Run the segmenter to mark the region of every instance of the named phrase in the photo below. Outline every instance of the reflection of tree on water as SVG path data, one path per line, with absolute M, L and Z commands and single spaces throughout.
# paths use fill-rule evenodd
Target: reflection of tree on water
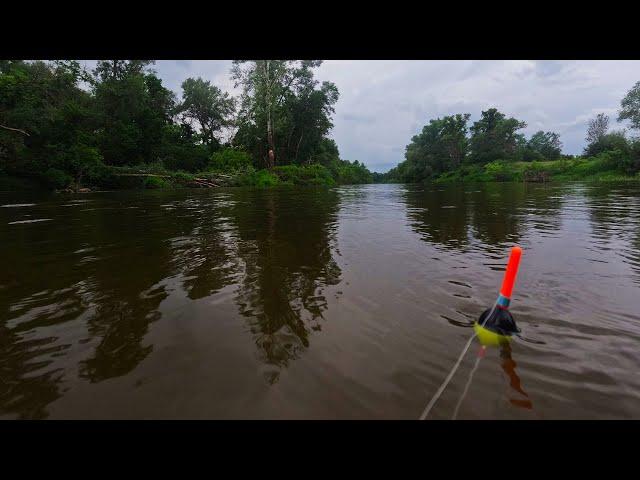
M 473 226 L 474 236 L 486 244 L 501 247 L 509 243 L 517 243 L 522 236 L 523 223 L 521 216 L 526 196 L 525 185 L 518 183 L 487 183 L 482 185 L 472 197 L 473 202 L 471 220 Z
M 584 192 L 593 234 L 597 240 L 596 244 L 605 251 L 610 249 L 614 254 L 622 257 L 624 263 L 628 264 L 636 275 L 635 282 L 640 284 L 640 202 L 637 195 L 637 185 L 603 184 L 605 185 L 590 185 Z
M 86 276 L 82 267 L 72 268 L 68 263 L 70 256 L 60 256 L 60 249 L 72 252 L 82 247 L 83 238 L 69 234 L 63 222 L 47 225 L 47 237 L 43 238 L 42 229 L 26 228 L 10 231 L 0 229 L 0 242 L 5 248 L 0 249 L 0 262 L 3 266 L 0 293 L 0 415 L 15 414 L 24 419 L 40 419 L 49 416 L 46 407 L 62 395 L 61 383 L 65 372 L 56 362 L 56 358 L 63 356 L 72 344 L 52 332 L 57 326 L 74 321 L 88 309 L 83 297 L 86 286 Z
M 227 220 L 229 213 L 230 203 L 222 197 L 216 197 L 215 201 L 207 203 L 206 208 L 194 215 L 192 231 L 183 243 L 175 245 L 173 252 L 173 262 L 177 270 L 182 272 L 184 276 L 183 286 L 189 298 L 195 300 L 215 294 L 224 287 L 237 281 L 237 276 L 240 269 L 235 250 L 234 226 L 232 221 Z
M 422 239 L 431 243 L 449 248 L 462 248 L 468 244 L 468 201 L 462 188 L 440 187 L 432 185 L 424 188 L 413 187 L 406 190 L 403 195 L 408 208 L 408 217 L 412 222 L 411 226 L 420 235 Z
M 58 384 L 63 374 L 62 369 L 50 369 L 42 372 L 52 362 L 49 360 L 37 361 L 36 357 L 54 354 L 62 349 L 53 345 L 55 338 L 46 337 L 39 339 L 26 340 L 19 334 L 0 323 L 0 357 L 3 361 L 0 365 L 0 415 L 10 413 L 17 413 L 21 419 L 41 419 L 47 417 L 46 406 L 61 396 Z
M 428 185 L 424 188 L 418 187 L 409 188 L 403 194 L 412 228 L 427 242 L 450 249 L 465 249 L 475 239 L 488 246 L 502 247 L 521 241 L 525 228 L 542 232 L 558 229 L 560 225 L 559 213 L 563 203 L 559 196 L 552 197 L 548 190 L 536 185 L 527 185 L 520 183 L 488 183 L 475 185 Z M 525 218 L 528 213 L 535 218 L 531 222 Z
M 628 212 L 619 208 L 619 198 L 611 193 L 611 185 L 589 185 L 584 191 L 586 202 L 589 212 L 594 237 L 605 242 L 609 241 L 625 222 L 628 218 Z
M 327 306 L 322 287 L 339 284 L 341 271 L 331 255 L 338 202 L 338 196 L 335 191 L 310 189 L 306 190 L 275 190 L 244 192 L 240 195 L 248 197 L 236 204 L 235 215 L 240 239 L 238 254 L 245 263 L 245 275 L 242 281 L 237 299 L 241 314 L 247 317 L 263 362 L 274 368 L 267 376 L 270 383 L 277 382 L 280 368 L 284 366 L 309 344 L 308 338 L 311 330 L 320 330 L 319 320 Z
M 154 205 L 156 216 L 151 217 L 146 214 L 138 222 L 136 210 L 123 211 L 119 216 L 103 215 L 94 220 L 94 233 L 97 243 L 111 244 L 117 247 L 106 249 L 104 258 L 97 262 L 91 272 L 91 280 L 96 283 L 95 296 L 90 300 L 96 305 L 95 312 L 87 322 L 89 336 L 100 340 L 92 356 L 81 363 L 80 376 L 96 382 L 123 375 L 133 370 L 153 349 L 152 345 L 142 346 L 142 341 L 148 330 L 149 324 L 160 318 L 159 305 L 168 295 L 162 282 L 173 274 L 172 261 L 173 254 L 168 239 L 189 233 L 193 222 L 190 216 L 176 215 L 168 221 L 161 208 Z M 123 246 L 121 237 L 128 239 Z M 130 215 L 123 222 L 122 215 Z

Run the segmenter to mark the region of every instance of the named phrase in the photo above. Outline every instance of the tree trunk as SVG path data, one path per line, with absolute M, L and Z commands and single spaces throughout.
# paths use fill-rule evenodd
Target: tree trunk
M 297 163 L 297 161 L 300 145 L 302 141 L 304 133 L 305 132 L 302 132 L 299 140 L 297 145 L 295 157 L 295 163 Z
M 270 169 L 274 166 L 275 160 L 275 148 L 273 138 L 273 133 L 271 121 L 271 117 L 270 108 L 269 109 L 268 114 L 267 137 L 269 149 L 269 161 L 268 168 Z
M 271 90 L 270 65 L 270 61 L 266 59 L 264 65 L 266 84 L 266 90 L 267 122 L 267 140 L 269 149 L 267 169 L 273 168 L 275 161 L 275 147 L 273 137 L 273 131 L 271 114 L 272 108 Z

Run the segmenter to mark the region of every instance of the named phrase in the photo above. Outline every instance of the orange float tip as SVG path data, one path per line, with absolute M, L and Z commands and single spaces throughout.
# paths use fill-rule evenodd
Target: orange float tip
M 511 298 L 519 266 L 522 253 L 522 249 L 518 246 L 514 246 L 512 249 L 500 291 L 500 295 L 507 299 Z

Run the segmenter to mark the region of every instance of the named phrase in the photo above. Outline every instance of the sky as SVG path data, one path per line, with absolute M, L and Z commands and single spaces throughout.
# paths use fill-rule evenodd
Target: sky
M 627 126 L 616 121 L 620 101 L 640 78 L 640 61 L 603 61 L 460 60 L 444 61 L 398 60 L 327 60 L 316 71 L 317 80 L 335 82 L 341 95 L 335 107 L 334 127 L 330 135 L 337 142 L 342 159 L 363 161 L 372 171 L 385 172 L 403 160 L 405 147 L 430 119 L 457 113 L 471 113 L 471 122 L 478 119 L 482 111 L 494 107 L 505 114 L 526 122 L 528 126 L 521 131 L 528 137 L 539 130 L 554 131 L 560 134 L 564 154 L 580 154 L 584 147 L 588 120 L 601 112 L 610 115 L 612 130 Z M 189 77 L 203 77 L 224 90 L 237 94 L 229 75 L 232 60 L 204 60 L 184 61 L 158 60 L 153 68 L 166 86 L 180 95 L 180 82 Z M 86 61 L 88 67 L 96 62 Z

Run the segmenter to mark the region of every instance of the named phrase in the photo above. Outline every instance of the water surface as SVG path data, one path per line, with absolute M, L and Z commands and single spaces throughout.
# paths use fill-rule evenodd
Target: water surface
M 0 192 L 0 418 L 260 418 L 417 419 L 446 376 L 472 333 L 471 324 L 495 299 L 511 245 L 522 245 L 524 253 L 511 309 L 523 333 L 507 348 L 489 350 L 470 377 L 479 346 L 474 345 L 428 418 L 462 419 L 640 418 L 640 184 L 548 185 L 496 184 L 441 186 L 366 185 L 328 189 L 303 188 L 114 192 L 34 196 Z

